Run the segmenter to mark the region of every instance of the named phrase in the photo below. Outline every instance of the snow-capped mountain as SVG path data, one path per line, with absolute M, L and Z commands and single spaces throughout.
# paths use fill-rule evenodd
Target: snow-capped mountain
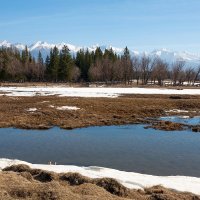
M 172 63 L 178 61 L 185 61 L 187 65 L 195 66 L 200 65 L 200 55 L 196 54 L 193 54 L 185 51 L 181 52 L 171 51 L 166 49 L 163 49 L 159 50 L 155 50 L 149 53 L 149 56 L 152 57 L 159 57 L 163 60 L 167 61 L 168 63 Z
M 182 52 L 173 51 L 165 49 L 159 49 L 151 52 L 140 52 L 132 50 L 130 50 L 131 55 L 134 56 L 139 56 L 139 57 L 145 54 L 153 58 L 158 57 L 165 61 L 169 63 L 172 63 L 178 60 L 179 61 L 185 61 L 188 66 L 195 66 L 200 65 L 200 54 L 194 54 L 187 52 L 186 51 Z M 66 43 L 50 44 L 46 42 L 39 41 L 35 43 L 28 46 L 27 46 L 29 51 L 31 52 L 32 56 L 37 57 L 39 50 L 42 54 L 44 59 L 50 53 L 50 49 L 54 47 L 55 46 L 57 46 L 60 51 L 64 45 L 67 45 L 72 55 L 76 55 L 77 52 L 81 49 L 87 49 L 90 51 L 94 51 L 98 47 L 100 47 L 102 51 L 106 51 L 104 50 L 112 48 L 114 52 L 115 52 L 120 55 L 123 53 L 123 48 L 118 48 L 110 46 L 104 45 L 102 46 L 97 44 L 89 47 L 83 46 L 85 47 L 76 46 Z M 5 41 L 0 42 L 0 47 L 15 47 L 21 51 L 25 49 L 26 45 L 18 43 L 13 44 L 5 40 Z

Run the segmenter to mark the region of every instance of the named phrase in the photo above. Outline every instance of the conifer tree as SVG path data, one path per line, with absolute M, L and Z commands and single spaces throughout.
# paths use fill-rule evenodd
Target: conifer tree
M 59 52 L 58 48 L 55 46 L 51 52 L 50 55 L 50 61 L 49 68 L 50 72 L 49 70 L 50 74 L 49 73 L 51 80 L 56 82 L 58 81 L 59 69 L 59 60 L 60 62 Z
M 124 50 L 123 56 L 122 57 L 127 60 L 130 60 L 130 52 L 127 46 L 126 46 Z
M 27 45 L 23 51 L 22 50 L 22 54 L 21 58 L 22 62 L 24 65 L 28 63 L 29 59 L 29 53 Z
M 71 81 L 72 77 L 73 60 L 72 59 L 70 52 L 69 53 L 69 48 L 66 46 L 64 46 L 61 51 L 60 54 L 59 72 L 59 79 L 63 81 Z
M 50 80 L 51 76 L 50 62 L 50 56 L 47 55 L 45 62 L 45 68 L 46 66 L 45 75 L 46 80 Z M 50 54 L 51 56 L 51 52 L 50 50 Z
M 125 47 L 124 52 L 122 56 L 122 60 L 123 74 L 123 78 L 126 85 L 127 83 L 128 81 L 128 85 L 133 76 L 133 69 L 131 59 L 130 52 L 128 48 L 129 47 Z
M 94 53 L 94 61 L 101 60 L 103 57 L 103 53 L 100 47 L 97 47 Z
M 44 63 L 43 58 L 41 52 L 42 51 L 39 51 L 37 60 L 38 64 L 43 65 Z M 48 59 L 50 58 L 48 57 L 47 55 Z
M 77 54 L 75 62 L 76 66 L 80 69 L 81 77 L 82 80 L 86 80 L 84 79 L 85 73 L 84 72 L 85 58 L 85 54 L 83 49 L 81 49 L 81 50 L 77 52 Z

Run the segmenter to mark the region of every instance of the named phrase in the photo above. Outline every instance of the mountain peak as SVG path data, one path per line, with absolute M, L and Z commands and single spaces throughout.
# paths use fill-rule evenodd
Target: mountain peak
M 0 42 L 0 46 L 6 47 L 10 47 L 11 46 L 11 42 L 10 44 L 7 40 L 2 40 L 4 41 Z
M 50 44 L 44 41 L 38 41 L 28 46 L 29 51 L 31 52 L 32 56 L 37 57 L 39 51 L 42 53 L 44 60 L 48 54 L 49 55 L 51 49 L 56 46 L 60 50 L 62 49 L 64 45 L 67 45 L 72 55 L 76 55 L 76 54 L 80 49 L 84 49 L 84 50 L 88 49 L 91 53 L 91 51 L 95 51 L 98 47 L 103 51 L 105 51 L 105 49 L 109 49 L 112 48 L 115 53 L 119 55 L 123 55 L 123 48 L 120 48 L 114 47 L 110 45 L 102 45 L 96 44 L 90 47 L 86 46 L 81 47 L 70 44 L 63 42 L 56 44 Z M 187 65 L 191 66 L 195 66 L 200 65 L 200 55 L 196 54 L 193 54 L 186 51 L 180 52 L 170 50 L 166 48 L 161 48 L 163 49 L 157 49 L 151 52 L 141 52 L 130 50 L 130 54 L 133 56 L 137 56 L 140 57 L 143 55 L 149 56 L 153 58 L 158 57 L 165 61 L 169 63 L 172 63 L 178 60 L 182 60 L 186 62 Z M 15 47 L 21 51 L 25 49 L 25 45 L 20 43 L 18 43 L 12 44 L 5 40 L 1 42 L 0 43 L 0 47 Z

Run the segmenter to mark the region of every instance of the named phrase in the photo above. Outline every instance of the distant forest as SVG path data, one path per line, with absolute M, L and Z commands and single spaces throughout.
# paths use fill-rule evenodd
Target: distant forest
M 182 85 L 185 81 L 192 85 L 196 82 L 200 80 L 200 66 L 195 68 L 185 66 L 185 62 L 178 61 L 170 65 L 170 64 L 158 58 L 153 59 L 145 55 L 141 57 L 131 57 L 129 50 L 126 46 L 122 55 L 118 55 L 111 49 L 106 49 L 104 52 L 99 48 L 91 52 L 87 50 L 80 50 L 75 57 L 72 57 L 67 46 L 64 46 L 60 52 L 56 46 L 50 51 L 50 55 L 44 60 L 40 51 L 37 58 L 32 57 L 27 47 L 21 52 L 14 48 L 0 48 L 0 81 L 21 82 L 29 81 L 32 82 L 101 82 L 113 84 L 116 83 L 132 84 L 133 79 L 138 84 L 147 85 L 149 82 L 162 85 L 164 80 L 170 80 L 175 85 Z

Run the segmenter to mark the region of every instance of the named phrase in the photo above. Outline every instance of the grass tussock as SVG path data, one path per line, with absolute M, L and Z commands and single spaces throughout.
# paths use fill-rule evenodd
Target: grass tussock
M 21 199 L 28 200 L 32 199 L 37 200 L 77 200 L 81 199 L 90 200 L 123 200 L 127 199 L 142 200 L 200 200 L 199 196 L 188 193 L 182 193 L 172 190 L 167 189 L 160 186 L 156 186 L 151 188 L 146 188 L 143 190 L 132 190 L 125 187 L 113 179 L 107 178 L 95 179 L 91 179 L 83 176 L 77 173 L 58 174 L 41 170 L 33 169 L 25 165 L 15 165 L 5 168 L 0 174 L 0 199 L 12 200 Z

